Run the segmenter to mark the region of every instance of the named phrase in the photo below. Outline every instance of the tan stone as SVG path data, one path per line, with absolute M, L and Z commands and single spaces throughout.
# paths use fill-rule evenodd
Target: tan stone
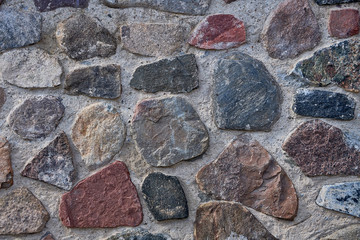
M 10 145 L 6 139 L 7 138 L 0 138 L 0 188 L 7 188 L 13 185 L 13 172 L 11 164 L 11 158 L 10 154 L 11 152 Z

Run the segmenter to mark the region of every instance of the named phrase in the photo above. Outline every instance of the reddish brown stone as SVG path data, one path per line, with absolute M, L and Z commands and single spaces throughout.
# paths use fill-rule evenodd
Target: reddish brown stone
M 13 170 L 12 170 L 10 153 L 11 151 L 10 146 L 6 138 L 0 138 L 0 189 L 3 188 L 7 188 L 11 186 L 12 186 L 13 182 Z
M 51 233 L 49 232 L 46 233 L 46 234 L 42 236 L 40 240 L 55 240 L 55 239 Z
M 104 228 L 124 226 L 137 226 L 142 222 L 143 216 L 141 204 L 135 187 L 131 181 L 129 172 L 125 164 L 119 161 L 117 161 L 101 170 L 95 174 L 79 182 L 70 192 L 66 193 L 62 196 L 59 211 L 59 215 L 62 222 L 66 227 L 75 228 L 95 228 L 100 227 Z
M 332 10 L 330 14 L 330 16 L 328 28 L 330 36 L 338 38 L 346 38 L 355 35 L 359 33 L 359 26 L 360 18 L 359 11 L 356 9 L 341 9 L 337 10 Z

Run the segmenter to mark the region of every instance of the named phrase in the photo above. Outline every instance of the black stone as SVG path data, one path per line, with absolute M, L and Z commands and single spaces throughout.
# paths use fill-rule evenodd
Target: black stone
M 106 239 L 107 240 L 168 240 L 172 239 L 162 234 L 152 234 L 144 230 L 140 230 L 136 232 L 132 232 L 130 231 L 127 233 L 120 234 L 116 234 Z
M 360 2 L 360 0 L 315 0 L 315 2 L 319 5 L 329 5 L 340 4 L 347 3 Z
M 88 7 L 89 0 L 34 0 L 34 3 L 38 11 L 44 12 L 54 10 L 58 8 L 65 7 L 84 8 Z

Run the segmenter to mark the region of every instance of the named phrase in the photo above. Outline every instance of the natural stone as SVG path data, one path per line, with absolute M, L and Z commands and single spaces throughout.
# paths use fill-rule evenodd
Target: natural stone
M 37 97 L 32 97 L 26 100 L 20 105 L 13 110 L 8 117 L 8 123 L 12 130 L 21 137 L 25 139 L 35 139 L 45 137 L 49 134 L 54 131 L 64 114 L 65 108 L 61 101 L 63 99 L 52 96 L 35 96 Z
M 188 217 L 188 209 L 187 200 L 185 194 L 181 185 L 177 177 L 165 175 L 159 172 L 149 174 L 145 179 L 142 185 L 142 193 L 151 213 L 152 213 L 155 219 L 159 221 L 171 219 L 179 219 Z
M 350 225 L 338 230 L 327 236 L 322 238 L 319 239 L 321 240 L 330 240 L 349 239 L 347 240 L 354 239 L 360 239 L 360 225 L 356 224 L 354 225 Z
M 219 200 L 234 201 L 239 202 L 246 206 L 253 208 L 256 210 L 275 217 L 289 220 L 293 220 L 297 213 L 298 205 L 298 201 L 295 189 L 291 181 L 285 172 L 270 154 L 256 141 L 254 141 L 245 136 L 240 136 L 229 144 L 229 146 L 223 151 L 215 161 L 203 167 L 196 175 L 196 180 L 201 190 L 215 199 Z
M 59 215 L 62 222 L 66 227 L 75 228 L 104 228 L 126 226 L 137 226 L 142 222 L 143 216 L 141 204 L 135 187 L 131 181 L 129 171 L 124 163 L 117 161 L 100 171 L 78 183 L 70 192 L 64 194 L 61 199 L 59 210 Z
M 200 205 L 196 212 L 196 217 L 194 229 L 194 240 L 213 239 L 224 239 L 230 240 L 234 239 L 241 240 L 251 239 L 262 240 L 274 240 L 276 239 L 255 217 L 249 210 L 237 203 L 229 202 L 219 202 L 210 202 Z
M 95 97 L 113 99 L 120 97 L 121 91 L 121 70 L 120 66 L 116 65 L 109 65 L 105 66 L 95 66 L 77 69 L 73 71 L 66 77 L 65 84 L 65 89 L 71 94 L 81 94 L 86 95 L 91 97 Z
M 6 101 L 6 93 L 4 88 L 0 87 L 0 110 L 5 103 Z
M 138 103 L 132 120 L 132 127 L 133 137 L 139 152 L 148 163 L 153 166 L 171 166 L 183 160 L 188 160 L 198 156 L 204 153 L 208 147 L 209 141 L 209 137 L 206 128 L 193 108 L 189 103 L 182 98 L 178 97 L 170 97 L 161 99 L 150 99 L 144 100 Z
M 110 104 L 100 103 L 96 103 L 84 108 L 78 115 L 72 129 L 72 139 L 74 144 L 79 151 L 86 166 L 90 169 L 94 169 L 110 162 L 116 154 L 120 151 L 126 136 L 126 127 L 122 120 L 121 116 L 117 109 Z
M 222 129 L 248 130 L 259 131 L 269 131 L 271 127 L 278 119 L 280 115 L 281 93 L 278 85 L 272 76 L 267 70 L 263 63 L 245 54 L 239 53 L 234 54 L 219 60 L 214 75 L 214 89 L 213 96 L 214 118 L 217 126 Z
M 141 230 L 133 231 L 126 231 L 126 233 L 119 233 L 112 236 L 106 239 L 107 240 L 171 240 L 171 238 L 163 234 L 152 234 L 145 230 L 139 229 Z
M 44 12 L 49 11 L 55 10 L 55 9 L 64 7 L 83 8 L 87 8 L 88 6 L 89 0 L 34 0 L 34 3 L 38 11 Z
M 41 232 L 45 226 L 50 217 L 49 214 L 42 204 L 28 189 L 24 188 L 19 188 L 9 193 L 0 199 L 0 235 L 4 235 L 9 234 L 13 235 L 20 234 L 25 234 Z
M 13 183 L 13 172 L 11 164 L 11 150 L 10 145 L 6 138 L 1 137 L 0 140 L 0 189 L 3 188 L 9 188 Z
M 265 24 L 263 32 L 263 42 L 267 51 L 268 51 L 270 57 L 280 59 L 294 58 L 304 52 L 312 49 L 319 44 L 321 37 L 321 32 L 316 18 L 309 4 L 308 0 L 286 0 L 279 4 L 277 8 L 269 17 Z
M 51 142 L 43 149 L 26 165 L 20 175 L 42 181 L 56 186 L 66 190 L 70 190 L 73 184 L 75 176 L 75 171 L 72 160 L 72 153 L 68 139 L 65 133 L 62 132 Z
M 59 44 L 70 58 L 77 60 L 83 60 L 95 57 L 108 57 L 115 54 L 117 46 L 116 40 L 110 33 L 107 29 L 100 25 L 100 23 L 94 19 L 84 14 L 77 14 L 62 22 L 57 26 L 56 36 Z
M 147 92 L 154 93 L 160 91 L 167 91 L 173 93 L 181 93 L 190 92 L 194 89 L 198 87 L 199 83 L 198 72 L 195 55 L 191 54 L 186 55 L 178 56 L 174 58 L 166 59 L 161 60 L 157 62 L 141 66 L 137 68 L 130 82 L 130 86 L 135 89 L 140 90 Z
M 224 0 L 225 3 L 230 3 L 235 1 L 237 0 Z
M 243 22 L 236 18 L 232 15 L 228 14 L 218 14 L 209 16 L 202 20 L 193 31 L 188 43 L 193 46 L 204 49 L 217 49 L 215 50 L 227 49 L 237 47 L 244 43 L 246 40 L 246 32 L 245 27 Z
M 46 234 L 42 236 L 40 240 L 55 240 L 55 239 L 51 233 L 49 232 L 46 233 Z
M 360 0 L 315 0 L 315 2 L 319 5 L 329 5 L 340 4 L 347 3 L 360 2 Z
M 340 9 L 336 10 L 332 10 L 330 14 L 329 24 L 328 27 L 330 36 L 338 38 L 345 38 L 350 37 L 359 33 L 360 23 L 360 18 L 359 11 L 356 9 Z

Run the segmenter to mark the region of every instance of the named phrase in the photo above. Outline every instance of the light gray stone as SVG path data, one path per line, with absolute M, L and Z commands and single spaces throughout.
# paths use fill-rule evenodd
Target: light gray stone
M 320 240 L 355 240 L 360 239 L 360 225 L 358 224 L 354 224 L 356 225 L 347 226 L 341 229 L 335 231 L 331 234 L 325 237 L 320 238 Z

